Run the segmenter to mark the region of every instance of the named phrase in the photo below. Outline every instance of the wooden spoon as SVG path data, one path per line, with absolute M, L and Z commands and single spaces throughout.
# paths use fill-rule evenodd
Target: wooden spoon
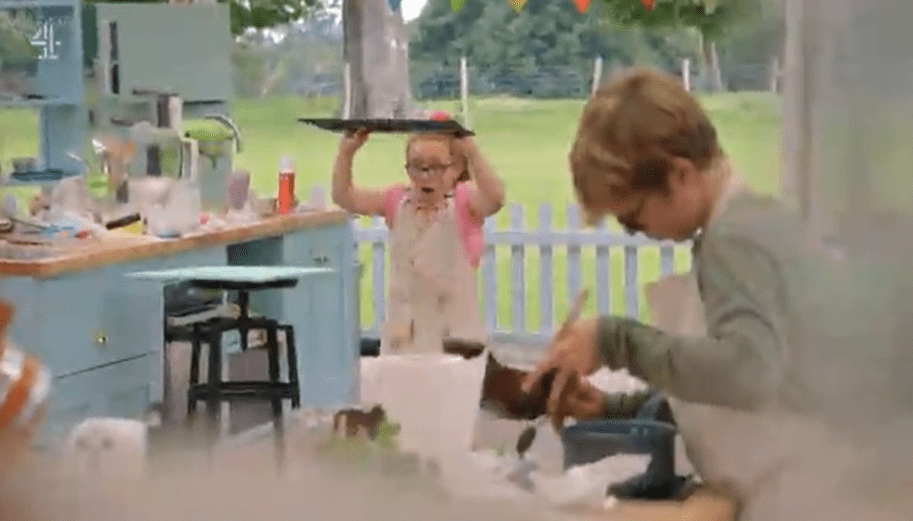
M 584 289 L 578 295 L 568 314 L 551 342 L 553 344 L 568 334 L 572 325 L 578 320 L 583 307 L 589 295 L 588 289 Z M 547 417 L 544 416 L 529 424 L 520 434 L 516 444 L 516 449 L 518 456 L 522 459 L 535 440 L 538 429 L 545 421 Z M 550 373 L 543 378 L 543 384 L 545 384 L 545 394 L 546 400 L 551 391 L 551 384 L 554 377 L 554 373 Z

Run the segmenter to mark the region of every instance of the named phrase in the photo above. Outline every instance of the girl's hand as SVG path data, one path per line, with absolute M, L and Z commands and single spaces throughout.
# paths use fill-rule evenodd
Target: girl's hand
M 366 142 L 369 136 L 369 131 L 363 128 L 352 132 L 347 132 L 344 134 L 340 144 L 340 151 L 349 154 L 353 154 L 359 150 Z
M 457 152 L 465 157 L 467 160 L 472 157 L 477 150 L 476 144 L 472 136 L 455 137 L 454 143 L 454 147 Z

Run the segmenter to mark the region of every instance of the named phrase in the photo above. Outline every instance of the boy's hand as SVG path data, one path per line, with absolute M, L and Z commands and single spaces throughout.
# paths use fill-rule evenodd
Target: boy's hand
M 359 129 L 353 132 L 349 131 L 344 134 L 340 144 L 340 151 L 349 154 L 353 154 L 359 150 L 366 142 L 369 136 L 369 131 L 365 129 Z
M 568 393 L 565 397 L 561 406 L 560 410 L 563 414 L 561 418 L 554 418 L 562 423 L 565 416 L 569 416 L 577 420 L 592 420 L 606 417 L 610 413 L 606 409 L 605 397 L 602 391 L 597 388 L 588 379 L 580 378 L 577 383 L 577 387 L 573 393 Z
M 576 322 L 557 338 L 545 357 L 527 377 L 523 383 L 523 390 L 528 393 L 547 374 L 554 370 L 555 374 L 547 404 L 548 415 L 552 417 L 554 426 L 558 429 L 563 421 L 562 406 L 562 396 L 565 400 L 576 395 L 578 390 L 572 388 L 581 382 L 580 376 L 589 376 L 601 365 L 596 343 L 598 321 L 595 317 Z M 589 403 L 591 397 L 584 397 L 583 401 Z

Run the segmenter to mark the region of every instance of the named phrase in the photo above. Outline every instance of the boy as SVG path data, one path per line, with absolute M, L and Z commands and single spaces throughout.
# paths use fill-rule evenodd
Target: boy
M 813 346 L 821 346 L 822 307 L 809 299 L 829 264 L 802 234 L 802 223 L 773 198 L 752 193 L 739 178 L 719 144 L 714 127 L 698 103 L 675 78 L 654 70 L 635 69 L 601 87 L 585 107 L 569 158 L 576 194 L 591 223 L 611 214 L 630 232 L 639 231 L 658 239 L 693 240 L 692 295 L 680 292 L 679 308 L 702 307 L 704 316 L 669 333 L 626 318 L 606 316 L 580 320 L 554 345 L 524 383 L 528 390 L 546 373 L 556 371 L 548 408 L 557 428 L 566 416 L 589 418 L 631 415 L 644 397 L 603 396 L 579 379 L 604 364 L 613 370 L 624 368 L 668 395 L 690 459 L 707 484 L 739 500 L 744 521 L 826 518 L 860 519 L 875 516 L 872 498 L 857 496 L 844 502 L 853 487 L 838 478 L 858 463 L 854 456 L 836 457 L 847 445 L 835 441 L 832 427 L 822 420 L 824 413 L 843 411 L 840 398 L 861 387 L 852 384 L 841 390 L 840 374 L 850 374 L 854 362 L 864 359 L 842 348 L 818 354 Z

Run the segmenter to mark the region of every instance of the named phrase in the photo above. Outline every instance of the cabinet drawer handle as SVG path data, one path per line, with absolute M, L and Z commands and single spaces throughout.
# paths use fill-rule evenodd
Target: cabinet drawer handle
M 95 343 L 99 346 L 104 347 L 107 343 L 108 338 L 105 332 L 101 330 L 95 331 Z
M 325 264 L 329 262 L 329 261 L 328 257 L 324 255 L 325 256 L 315 256 L 313 259 L 315 263 L 320 264 Z

